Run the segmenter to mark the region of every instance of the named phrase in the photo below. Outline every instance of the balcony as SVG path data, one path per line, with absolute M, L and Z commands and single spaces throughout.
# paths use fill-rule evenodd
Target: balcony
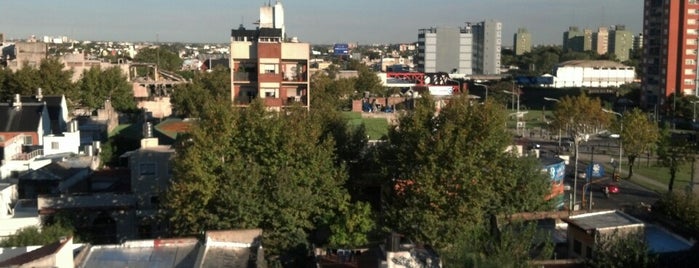
M 234 81 L 257 81 L 257 77 L 256 72 L 235 72 L 233 76 L 234 76 Z
M 296 74 L 292 75 L 289 75 L 285 73 L 282 73 L 283 81 L 286 82 L 296 82 L 303 83 L 307 82 L 307 73 L 305 72 Z
M 35 158 L 35 157 L 43 155 L 43 149 L 38 149 L 27 153 L 21 153 L 13 156 L 12 159 L 12 160 L 19 161 L 26 161 Z

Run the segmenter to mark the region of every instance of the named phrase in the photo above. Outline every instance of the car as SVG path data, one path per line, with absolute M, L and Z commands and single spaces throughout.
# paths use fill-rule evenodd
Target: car
M 613 183 L 610 183 L 602 185 L 602 191 L 606 193 L 615 194 L 619 193 L 619 188 L 617 184 Z

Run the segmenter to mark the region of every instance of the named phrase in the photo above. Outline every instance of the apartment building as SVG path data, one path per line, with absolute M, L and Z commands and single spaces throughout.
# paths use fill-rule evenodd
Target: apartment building
M 514 41 L 513 39 L 514 49 L 515 55 L 522 55 L 528 52 L 531 52 L 532 43 L 532 39 L 531 35 L 526 28 L 519 28 L 515 34 L 514 35 Z
M 418 32 L 418 51 L 417 70 L 420 72 L 425 72 L 429 73 L 440 72 L 456 73 L 469 75 L 472 74 L 472 56 L 473 38 L 470 25 L 464 27 L 454 28 L 439 27 L 441 28 L 420 29 Z
M 474 74 L 495 75 L 500 74 L 502 35 L 502 23 L 492 19 L 490 20 L 482 21 L 472 26 L 473 32 L 473 40 L 474 45 L 473 50 L 473 58 Z
M 231 100 L 234 105 L 241 106 L 247 105 L 256 98 L 262 99 L 267 107 L 276 110 L 295 105 L 309 108 L 309 91 L 310 87 L 308 70 L 310 53 L 310 44 L 298 42 L 296 38 L 284 39 L 283 9 L 280 2 L 272 7 L 273 18 L 271 25 L 266 17 L 270 13 L 269 8 L 262 7 L 260 17 L 260 28 L 249 30 L 242 25 L 237 29 L 233 29 L 231 33 L 230 55 L 231 77 Z
M 624 25 L 617 25 L 609 31 L 609 53 L 614 54 L 619 61 L 627 61 L 630 57 L 630 53 L 633 47 L 634 39 L 633 33 L 627 30 Z
M 699 29 L 699 2 L 694 0 L 665 1 L 661 0 L 644 0 L 643 55 L 643 71 L 642 88 L 643 92 L 642 101 L 647 107 L 664 104 L 666 98 L 676 92 L 685 95 L 697 95 L 697 83 L 699 79 L 697 70 Z
M 607 27 L 599 27 L 597 32 L 592 33 L 592 49 L 599 55 L 603 55 L 607 53 L 608 52 L 609 40 L 609 32 Z

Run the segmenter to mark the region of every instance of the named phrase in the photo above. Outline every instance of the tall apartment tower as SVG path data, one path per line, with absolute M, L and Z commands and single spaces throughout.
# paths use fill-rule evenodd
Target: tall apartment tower
M 588 29 L 581 30 L 576 26 L 571 26 L 568 31 L 564 32 L 563 39 L 563 46 L 564 50 L 575 51 L 580 52 L 592 50 L 593 45 L 592 43 L 593 35 L 592 30 Z
M 516 31 L 518 32 L 514 34 L 514 43 L 513 41 L 514 47 L 515 55 L 522 55 L 526 53 L 531 51 L 532 44 L 531 35 L 526 28 L 520 28 Z
M 310 44 L 298 42 L 294 37 L 289 43 L 283 39 L 283 22 L 279 28 L 275 22 L 271 28 L 262 26 L 270 26 L 261 9 L 260 27 L 253 30 L 245 29 L 242 24 L 238 29 L 233 29 L 231 33 L 230 55 L 231 77 L 231 102 L 237 106 L 245 106 L 255 99 L 261 99 L 268 108 L 278 110 L 298 104 L 309 109 L 309 93 L 310 87 L 308 70 L 310 57 Z
M 482 21 L 472 26 L 474 43 L 473 52 L 473 58 L 474 74 L 483 74 L 487 75 L 500 74 L 500 68 L 502 36 L 502 23 L 491 19 L 491 20 Z
M 609 40 L 609 35 L 608 28 L 606 27 L 599 27 L 597 32 L 593 33 L 592 38 L 592 44 L 593 48 L 592 48 L 598 55 L 602 55 L 607 53 L 608 52 Z
M 281 29 L 282 38 L 286 38 L 285 26 L 284 21 L 284 12 L 282 4 L 278 0 L 275 5 L 268 4 L 260 7 L 260 13 L 259 28 L 270 28 Z
M 643 70 L 644 74 L 642 82 L 643 97 L 642 102 L 648 107 L 664 104 L 666 98 L 675 92 L 686 95 L 697 95 L 697 83 L 699 79 L 697 70 L 699 27 L 699 2 L 692 0 L 665 1 L 653 0 L 644 0 L 643 55 Z
M 613 30 L 610 31 L 609 36 L 609 52 L 614 54 L 619 61 L 627 61 L 630 57 L 630 52 L 633 47 L 634 37 L 632 33 L 626 29 L 624 25 L 616 25 Z
M 426 73 L 439 72 L 456 73 L 469 75 L 472 74 L 472 57 L 473 37 L 470 24 L 464 27 L 454 28 L 436 28 L 422 29 L 418 30 L 418 59 L 417 71 Z

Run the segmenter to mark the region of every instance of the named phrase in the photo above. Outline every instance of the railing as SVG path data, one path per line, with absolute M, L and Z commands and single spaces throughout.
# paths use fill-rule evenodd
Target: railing
M 234 81 L 257 81 L 257 77 L 255 72 L 235 72 L 234 75 Z
M 43 149 L 38 149 L 28 153 L 21 153 L 16 155 L 12 157 L 12 160 L 24 161 L 32 159 L 35 157 L 43 155 Z

